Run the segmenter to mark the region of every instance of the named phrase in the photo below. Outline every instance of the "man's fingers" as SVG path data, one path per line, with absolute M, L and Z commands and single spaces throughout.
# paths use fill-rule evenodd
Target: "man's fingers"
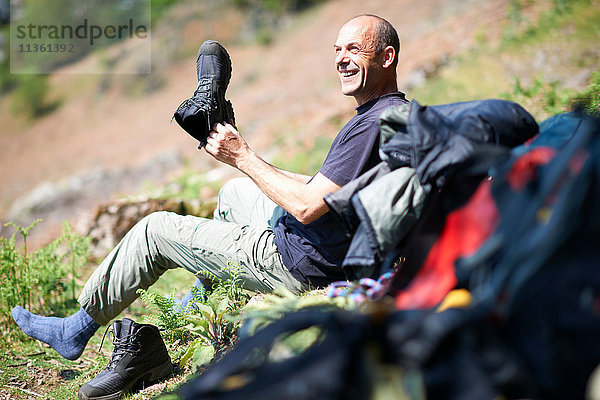
M 207 141 L 207 143 L 204 147 L 204 150 L 210 155 L 214 157 L 218 154 L 218 151 L 214 144 L 211 143 Z
M 214 125 L 213 124 L 212 130 L 222 134 L 232 133 L 235 135 L 239 135 L 239 134 L 234 126 L 229 123 L 225 122 L 221 123 L 218 123 Z
M 207 138 L 207 142 L 210 140 L 214 141 L 213 142 L 213 146 L 216 146 L 221 139 L 222 139 L 224 135 L 220 133 L 213 130 L 213 131 L 210 132 Z
M 226 122 L 225 125 L 226 128 L 235 133 L 238 134 L 238 133 L 235 127 L 231 124 Z
M 217 124 L 213 125 L 213 131 L 224 134 L 227 130 L 227 128 L 221 123 L 215 123 Z
M 211 150 L 215 151 L 218 148 L 219 144 L 218 140 L 216 137 L 217 133 L 213 132 L 207 137 L 207 143 L 205 147 L 206 148 L 208 148 L 210 145 Z

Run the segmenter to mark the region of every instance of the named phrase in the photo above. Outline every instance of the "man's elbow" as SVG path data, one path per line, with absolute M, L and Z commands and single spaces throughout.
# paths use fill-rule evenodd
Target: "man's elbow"
M 309 215 L 300 214 L 300 215 L 295 216 L 295 217 L 301 224 L 306 225 L 312 222 L 318 218 L 313 218 Z
M 306 225 L 316 220 L 324 214 L 327 210 L 324 211 L 320 209 L 314 208 L 305 208 L 301 210 L 297 210 L 294 216 L 298 221 L 304 225 Z
M 329 209 L 320 194 L 312 197 L 310 193 L 305 195 L 302 200 L 296 202 L 295 206 L 292 212 L 290 212 L 298 221 L 304 225 L 306 225 L 316 220 L 329 211 Z

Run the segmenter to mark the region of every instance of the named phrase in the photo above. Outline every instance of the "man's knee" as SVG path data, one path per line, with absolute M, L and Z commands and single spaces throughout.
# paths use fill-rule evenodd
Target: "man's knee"
M 241 199 L 246 198 L 257 187 L 249 177 L 237 177 L 230 180 L 223 185 L 218 194 L 218 203 L 214 213 L 214 218 L 220 220 L 228 220 L 227 215 L 229 215 L 231 208 L 239 207 L 243 203 Z
M 165 211 L 158 211 L 150 214 L 141 219 L 128 233 L 124 239 L 124 244 L 129 251 L 137 251 L 152 256 L 163 254 L 171 249 L 170 243 L 178 242 L 183 243 L 189 242 L 193 236 L 195 228 L 198 222 L 198 218 L 191 216 L 183 216 L 176 213 Z
M 164 211 L 156 211 L 142 218 L 136 225 L 132 230 L 140 230 L 144 232 L 144 236 L 153 234 L 157 233 L 159 234 L 174 224 L 173 220 L 180 216 L 172 212 Z
M 252 190 L 255 185 L 251 179 L 247 177 L 236 177 L 226 182 L 221 188 L 219 192 L 219 201 L 240 197 L 240 193 L 247 193 L 248 190 Z

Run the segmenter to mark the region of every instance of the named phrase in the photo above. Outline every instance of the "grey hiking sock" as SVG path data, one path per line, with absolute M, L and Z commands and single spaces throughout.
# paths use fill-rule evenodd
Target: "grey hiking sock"
M 81 355 L 87 343 L 100 326 L 82 308 L 70 317 L 64 318 L 38 316 L 33 314 L 18 305 L 12 309 L 12 315 L 14 320 L 24 333 L 31 337 L 48 344 L 58 352 L 63 357 L 70 360 L 75 360 Z

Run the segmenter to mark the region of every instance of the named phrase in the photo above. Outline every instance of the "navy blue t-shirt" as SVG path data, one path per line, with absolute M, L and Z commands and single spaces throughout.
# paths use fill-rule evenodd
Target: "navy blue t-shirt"
M 351 242 L 350 238 L 331 213 L 327 212 L 317 220 L 305 225 L 296 220 L 291 214 L 287 213 L 278 220 L 273 229 L 275 236 L 274 241 L 285 265 L 295 278 L 314 287 L 322 287 L 332 282 L 346 279 L 340 267 Z M 319 172 L 338 185 L 343 186 L 381 162 L 378 152 L 379 146 L 379 116 L 387 107 L 408 103 L 403 93 L 397 92 L 375 99 L 356 108 L 357 113 L 341 130 L 334 140 L 327 156 Z

